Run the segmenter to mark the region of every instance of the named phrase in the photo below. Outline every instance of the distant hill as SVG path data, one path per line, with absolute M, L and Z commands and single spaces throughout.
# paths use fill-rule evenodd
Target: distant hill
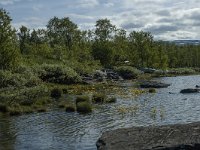
M 192 45 L 200 45 L 200 40 L 176 40 L 172 41 L 172 42 L 178 45 L 189 45 L 187 44 Z

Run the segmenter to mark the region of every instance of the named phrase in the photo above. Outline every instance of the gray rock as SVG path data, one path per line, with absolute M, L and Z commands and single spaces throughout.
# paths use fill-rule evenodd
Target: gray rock
M 184 89 L 179 92 L 184 94 L 185 93 L 199 93 L 200 91 L 200 89 Z
M 96 144 L 98 150 L 200 150 L 200 122 L 196 123 L 186 124 L 169 125 L 157 127 L 149 126 L 151 127 L 135 127 L 124 129 L 119 129 L 112 131 L 105 132 L 99 139 Z
M 140 85 L 141 88 L 166 88 L 171 85 L 169 84 L 163 83 L 155 81 L 143 81 Z

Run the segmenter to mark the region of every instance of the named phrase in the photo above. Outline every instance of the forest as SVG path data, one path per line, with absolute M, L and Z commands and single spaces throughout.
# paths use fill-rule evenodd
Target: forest
M 82 72 L 102 66 L 108 68 L 122 64 L 125 61 L 129 61 L 131 66 L 138 68 L 147 67 L 162 69 L 184 67 L 200 67 L 200 52 L 199 54 L 200 46 L 198 45 L 177 45 L 171 42 L 155 41 L 153 36 L 151 33 L 142 31 L 133 31 L 129 33 L 127 31 L 112 24 L 110 20 L 106 19 L 101 19 L 97 20 L 94 29 L 88 30 L 80 30 L 78 26 L 67 17 L 61 18 L 54 17 L 48 21 L 45 29 L 30 29 L 26 26 L 22 26 L 17 30 L 10 25 L 12 20 L 8 12 L 1 8 L 0 13 L 0 68 L 3 70 L 15 68 L 21 64 L 31 66 L 37 64 L 41 64 L 45 63 L 50 64 L 62 64 L 72 68 L 81 73 Z

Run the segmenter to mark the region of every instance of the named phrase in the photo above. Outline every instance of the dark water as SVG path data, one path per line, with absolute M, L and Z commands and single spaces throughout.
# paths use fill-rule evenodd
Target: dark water
M 118 96 L 117 103 L 113 104 L 98 106 L 91 115 L 83 115 L 76 113 L 69 113 L 59 110 L 53 110 L 49 112 L 37 114 L 39 113 L 14 117 L 0 117 L 0 150 L 10 150 L 14 149 L 19 150 L 96 150 L 95 143 L 103 131 L 116 129 L 118 128 L 136 126 L 161 125 L 167 124 L 186 123 L 200 121 L 200 94 L 179 94 L 180 90 L 184 88 L 193 88 L 197 85 L 200 85 L 200 76 L 187 76 L 183 77 L 175 77 L 156 79 L 168 83 L 173 84 L 169 87 L 164 89 L 159 89 L 156 94 L 147 94 L 147 93 L 137 97 L 133 97 L 132 88 L 130 87 L 124 87 L 114 90 L 113 95 L 117 90 Z M 108 93 L 112 94 L 112 90 Z

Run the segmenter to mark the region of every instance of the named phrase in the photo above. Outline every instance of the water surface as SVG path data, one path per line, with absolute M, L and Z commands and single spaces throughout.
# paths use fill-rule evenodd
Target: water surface
M 95 143 L 104 131 L 127 127 L 137 126 L 160 125 L 195 122 L 200 120 L 200 94 L 179 94 L 180 90 L 184 88 L 193 88 L 197 85 L 200 85 L 200 76 L 185 76 L 181 77 L 168 77 L 155 79 L 172 85 L 167 88 L 157 90 L 157 94 L 152 94 L 146 93 L 136 97 L 131 96 L 134 89 L 130 86 L 123 86 L 122 88 L 109 91 L 109 94 L 114 94 L 118 90 L 117 103 L 99 106 L 94 111 L 94 112 L 88 115 L 83 115 L 76 113 L 67 113 L 61 110 L 54 110 L 44 113 L 37 113 L 13 117 L 4 117 L 0 116 L 0 150 L 13 150 L 11 149 L 20 150 L 74 150 L 95 150 L 96 148 Z

